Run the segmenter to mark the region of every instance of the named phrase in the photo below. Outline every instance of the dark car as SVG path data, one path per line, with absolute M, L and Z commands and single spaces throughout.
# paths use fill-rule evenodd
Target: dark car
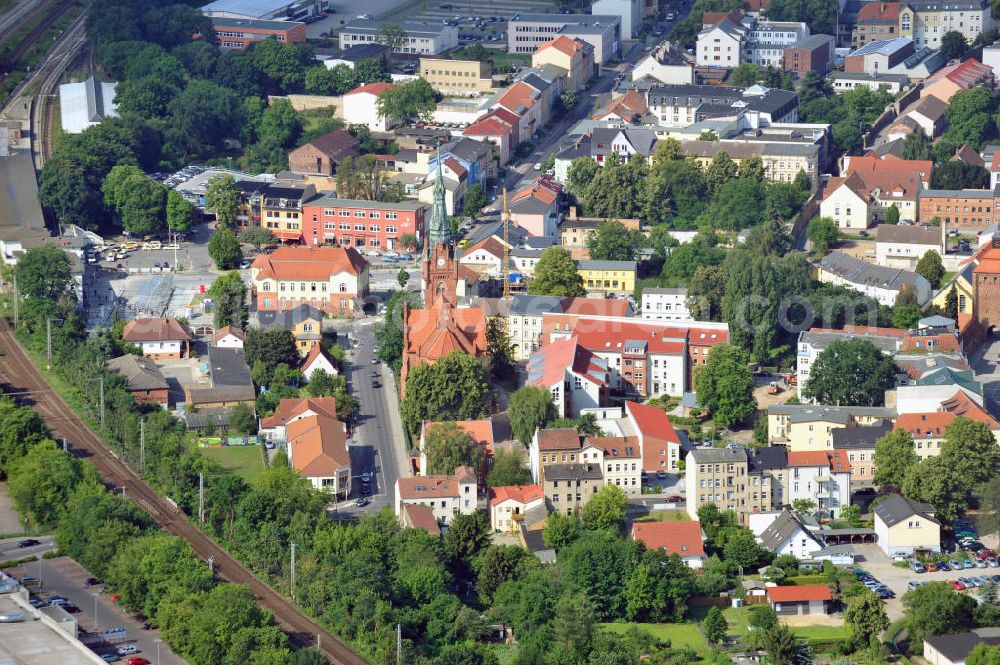
M 98 585 L 103 583 L 95 577 L 88 577 L 85 581 L 85 585 L 88 586 L 93 586 Z
M 21 548 L 33 547 L 41 544 L 39 540 L 31 538 L 20 540 L 17 544 L 18 547 Z
M 74 614 L 80 612 L 80 608 L 75 605 L 71 603 L 61 604 L 61 608 L 67 612 Z
M 355 506 L 362 507 L 366 506 L 370 504 L 370 499 L 364 496 L 359 498 L 355 502 Z
M 677 495 L 672 495 L 667 498 L 667 502 L 672 503 L 680 503 L 685 501 L 684 497 Z

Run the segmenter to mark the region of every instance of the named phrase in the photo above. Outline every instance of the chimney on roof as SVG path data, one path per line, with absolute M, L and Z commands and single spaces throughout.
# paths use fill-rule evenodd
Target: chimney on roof
M 992 238 L 991 243 L 991 247 L 995 249 L 1000 248 L 1000 235 L 994 235 Z

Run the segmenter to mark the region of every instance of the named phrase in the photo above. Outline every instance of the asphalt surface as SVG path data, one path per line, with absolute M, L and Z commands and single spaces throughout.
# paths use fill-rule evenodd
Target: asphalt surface
M 159 643 L 159 660 L 157 660 L 157 642 L 160 638 L 157 630 L 146 630 L 138 619 L 122 611 L 109 595 L 105 594 L 103 585 L 86 587 L 85 580 L 92 575 L 69 557 L 58 558 L 41 560 L 41 584 L 28 586 L 32 593 L 32 597 L 44 601 L 53 595 L 60 595 L 68 599 L 81 610 L 74 615 L 81 630 L 81 637 L 97 654 L 114 653 L 119 646 L 132 645 L 138 649 L 137 654 L 149 659 L 155 665 L 184 665 L 185 661 L 172 652 L 166 642 Z M 125 627 L 125 633 L 116 633 L 115 644 L 103 640 L 91 643 L 84 631 L 91 633 L 100 632 L 113 627 Z M 24 575 L 39 576 L 39 562 L 25 564 L 5 571 L 19 578 Z M 121 658 L 119 662 L 124 662 L 127 658 Z
M 0 540 L 0 561 L 7 561 L 32 556 L 39 556 L 45 552 L 55 548 L 54 539 L 52 536 L 39 536 L 35 537 L 25 536 L 19 536 Z M 39 545 L 23 548 L 18 546 L 18 542 L 31 538 L 40 541 Z

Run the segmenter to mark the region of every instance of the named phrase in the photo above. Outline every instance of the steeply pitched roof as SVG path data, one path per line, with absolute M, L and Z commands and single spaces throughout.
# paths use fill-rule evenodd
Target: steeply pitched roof
M 394 87 L 392 84 L 385 82 L 378 82 L 360 86 L 346 93 L 345 96 L 353 95 L 362 93 L 366 93 L 377 96 L 381 94 L 381 93 Z
M 581 446 L 581 436 L 575 428 L 550 428 L 548 429 L 541 429 L 537 431 L 538 444 L 539 450 L 578 450 Z
M 335 129 L 315 139 L 306 144 L 311 146 L 331 159 L 338 161 L 348 156 L 352 156 L 358 154 L 358 147 L 360 143 L 355 137 L 345 130 L 339 129 Z
M 547 344 L 530 356 L 527 368 L 528 373 L 527 384 L 545 388 L 564 382 L 567 370 L 583 379 L 602 388 L 608 385 L 608 362 L 581 345 L 575 336 Z
M 901 4 L 893 2 L 889 3 L 875 1 L 877 2 L 866 2 L 859 11 L 857 17 L 857 24 L 883 24 L 898 25 Z
M 831 472 L 850 472 L 851 465 L 846 454 L 838 450 L 829 450 L 825 451 L 788 451 L 788 467 L 805 467 L 810 466 L 825 467 L 829 468 Z
M 136 319 L 127 323 L 124 328 L 122 334 L 123 340 L 129 342 L 174 341 L 190 341 L 192 336 L 185 326 L 176 319 L 169 316 L 169 318 L 152 318 Z
M 291 465 L 304 477 L 335 477 L 339 470 L 350 467 L 351 461 L 347 446 L 347 437 L 343 422 L 325 415 L 315 415 L 297 420 L 287 426 L 288 447 L 291 453 Z
M 891 527 L 915 515 L 926 519 L 936 524 L 941 524 L 933 515 L 934 511 L 933 507 L 928 504 L 912 501 L 902 496 L 893 496 L 875 507 L 874 511 L 876 516 L 884 522 L 887 526 Z
M 983 631 L 997 631 L 993 629 L 978 629 L 974 631 L 926 637 L 923 641 L 932 647 L 943 656 L 943 662 L 955 663 L 964 661 L 971 651 L 980 644 L 986 644 L 992 646 L 1000 645 L 1000 635 L 987 633 Z
M 289 422 L 304 413 L 310 412 L 336 419 L 336 401 L 334 397 L 320 397 L 318 398 L 286 398 L 280 400 L 278 408 L 272 415 L 261 420 L 261 427 L 265 429 L 276 427 Z
M 300 365 L 300 370 L 304 372 L 321 358 L 325 359 L 332 367 L 336 368 L 337 363 L 321 343 L 318 343 L 313 345 L 305 358 Z
M 232 335 L 241 341 L 245 341 L 245 335 L 244 331 L 233 326 L 225 326 L 215 331 L 214 338 L 216 342 L 217 342 L 224 338 L 228 335 Z
M 922 285 L 924 291 L 929 292 L 929 284 L 924 277 L 914 272 L 895 268 L 889 268 L 868 263 L 842 252 L 832 252 L 823 258 L 820 262 L 822 269 L 840 277 L 846 281 L 856 284 L 872 285 L 888 290 L 900 290 L 905 286 L 911 286 L 918 289 L 918 294 Z
M 641 541 L 648 549 L 661 551 L 667 555 L 675 554 L 681 557 L 705 556 L 703 537 L 700 522 L 696 521 L 671 521 L 669 522 L 634 522 L 632 526 L 631 535 L 634 540 Z
M 414 528 L 419 528 L 424 530 L 433 535 L 440 535 L 441 531 L 431 507 L 421 504 L 417 504 L 403 503 L 400 507 L 401 515 L 405 515 L 405 521 Z
M 894 427 L 892 423 L 884 420 L 875 425 L 856 427 L 841 427 L 833 429 L 831 433 L 832 446 L 835 450 L 874 449 L 877 440 L 889 433 Z
M 549 48 L 553 48 L 568 56 L 573 57 L 579 52 L 584 50 L 590 45 L 578 39 L 562 35 L 556 36 L 556 38 L 542 44 L 536 49 L 536 53 Z
M 783 510 L 775 520 L 760 535 L 761 544 L 767 549 L 775 551 L 792 536 L 797 532 L 801 531 L 805 536 L 815 541 L 810 531 L 788 510 Z
M 489 493 L 489 500 L 490 504 L 495 506 L 509 499 L 522 504 L 526 504 L 544 498 L 543 488 L 539 485 L 519 485 L 517 486 L 503 486 L 490 488 Z

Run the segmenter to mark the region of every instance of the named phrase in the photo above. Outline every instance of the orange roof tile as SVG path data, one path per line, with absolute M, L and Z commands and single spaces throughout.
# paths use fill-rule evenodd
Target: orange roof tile
M 367 93 L 377 96 L 387 90 L 394 88 L 392 84 L 385 82 L 378 82 L 360 86 L 346 93 L 345 96 L 363 93 Z
M 460 492 L 459 483 L 476 483 L 475 473 L 468 467 L 458 467 L 455 471 L 455 475 L 447 476 L 433 476 L 401 477 L 397 478 L 400 499 L 441 498 L 458 497 Z
M 261 420 L 261 427 L 267 429 L 279 426 L 285 423 L 289 423 L 302 414 L 308 412 L 324 415 L 336 419 L 336 399 L 332 397 L 319 397 L 317 398 L 287 398 L 280 400 L 278 408 L 274 414 Z
M 671 445 L 679 446 L 681 443 L 679 435 L 663 409 L 654 406 L 627 401 L 625 405 L 627 414 L 631 416 L 642 444 L 642 460 L 643 470 L 649 473 L 667 469 L 670 463 L 671 457 L 669 449 Z
M 857 21 L 859 24 L 863 22 L 890 22 L 894 24 L 898 23 L 901 5 L 897 3 L 876 2 L 865 3 L 858 12 L 857 17 Z
M 417 528 L 422 529 L 433 535 L 440 535 L 441 531 L 436 519 L 430 506 L 419 504 L 409 504 L 405 503 L 401 505 L 401 515 L 405 516 L 405 521 L 413 528 Z
M 929 181 L 933 167 L 933 162 L 929 160 L 906 160 L 889 156 L 885 158 L 880 158 L 872 154 L 851 157 L 848 166 L 848 174 L 859 171 L 862 175 L 873 174 L 878 174 L 884 177 L 889 174 L 904 175 L 918 175 L 922 181 Z
M 627 316 L 630 308 L 629 302 L 625 300 L 611 300 L 596 298 L 574 297 L 568 297 L 563 299 L 561 306 L 562 313 L 588 316 Z
M 586 444 L 598 449 L 602 450 L 607 458 L 624 459 L 638 459 L 641 455 L 641 446 L 638 437 L 632 436 L 588 436 L 584 439 Z
M 943 438 L 945 428 L 955 419 L 956 415 L 952 413 L 942 412 L 931 412 L 927 413 L 916 413 L 900 414 L 896 421 L 895 428 L 909 432 L 915 439 L 936 439 Z
M 299 280 L 324 281 L 337 274 L 344 272 L 356 276 L 367 270 L 367 261 L 352 247 L 283 246 L 277 249 L 270 255 L 260 254 L 251 265 L 255 281 L 268 278 L 279 280 Z
M 321 357 L 325 359 L 330 365 L 336 368 L 337 363 L 330 355 L 320 342 L 319 344 L 314 345 L 300 365 L 300 370 L 304 372 Z
M 581 446 L 581 436 L 575 428 L 551 428 L 549 429 L 541 429 L 537 431 L 538 444 L 539 450 L 578 450 Z
M 347 437 L 343 422 L 325 415 L 314 415 L 294 421 L 287 426 L 287 436 L 292 465 L 299 473 L 306 477 L 335 477 L 340 469 L 349 468 L 351 462 L 347 447 Z
M 608 382 L 608 366 L 591 351 L 580 345 L 576 337 L 570 337 L 547 344 L 530 356 L 527 369 L 529 375 L 528 384 L 546 389 L 563 382 L 567 370 L 598 386 L 606 386 Z
M 1000 429 L 1000 424 L 987 410 L 970 398 L 966 391 L 958 390 L 952 397 L 946 400 L 941 403 L 941 410 L 947 412 L 973 420 L 986 423 L 990 428 L 995 430 Z
M 834 471 L 850 471 L 851 466 L 846 456 L 842 455 L 838 449 L 833 451 L 791 451 L 787 453 L 787 467 L 821 466 L 825 466 Z
M 506 92 L 497 100 L 497 104 L 513 112 L 517 112 L 519 108 L 530 109 L 540 98 L 540 93 L 534 88 L 523 81 L 519 81 L 508 88 Z
M 597 115 L 596 118 L 600 119 L 612 114 L 614 114 L 624 119 L 629 119 L 634 115 L 644 115 L 648 109 L 647 103 L 645 98 L 642 94 L 635 90 L 629 90 L 623 95 L 612 100 L 611 101 L 604 112 Z
M 123 340 L 129 342 L 168 341 L 190 341 L 192 336 L 185 326 L 173 317 L 166 318 L 142 318 L 133 320 L 127 323 L 123 329 L 122 336 Z
M 578 39 L 567 37 L 569 36 L 561 35 L 556 38 L 542 44 L 536 49 L 536 53 L 549 48 L 554 48 L 566 55 L 573 57 L 579 51 L 584 50 L 584 43 Z
M 669 522 L 633 522 L 631 534 L 633 539 L 644 543 L 649 550 L 660 550 L 669 555 L 676 554 L 681 557 L 700 556 L 705 556 L 702 532 L 699 521 L 673 521 Z
M 512 500 L 522 504 L 526 504 L 544 498 L 543 488 L 539 485 L 522 485 L 518 486 L 504 486 L 491 488 L 489 491 L 489 500 L 491 505 L 496 505 L 508 500 Z
M 232 326 L 224 326 L 216 331 L 213 338 L 218 341 L 231 334 L 240 340 L 245 341 L 245 334 L 243 330 Z
M 407 334 L 406 338 L 407 344 L 406 353 L 415 355 L 424 360 L 436 361 L 456 349 L 471 355 L 483 355 L 486 351 L 486 325 L 485 314 L 481 308 L 455 308 L 445 305 L 423 309 L 413 309 L 408 311 L 406 317 Z
M 832 594 L 828 586 L 824 584 L 815 584 L 813 585 L 797 585 L 768 587 L 766 592 L 769 600 L 775 603 L 792 603 L 814 601 L 827 601 L 832 600 Z

